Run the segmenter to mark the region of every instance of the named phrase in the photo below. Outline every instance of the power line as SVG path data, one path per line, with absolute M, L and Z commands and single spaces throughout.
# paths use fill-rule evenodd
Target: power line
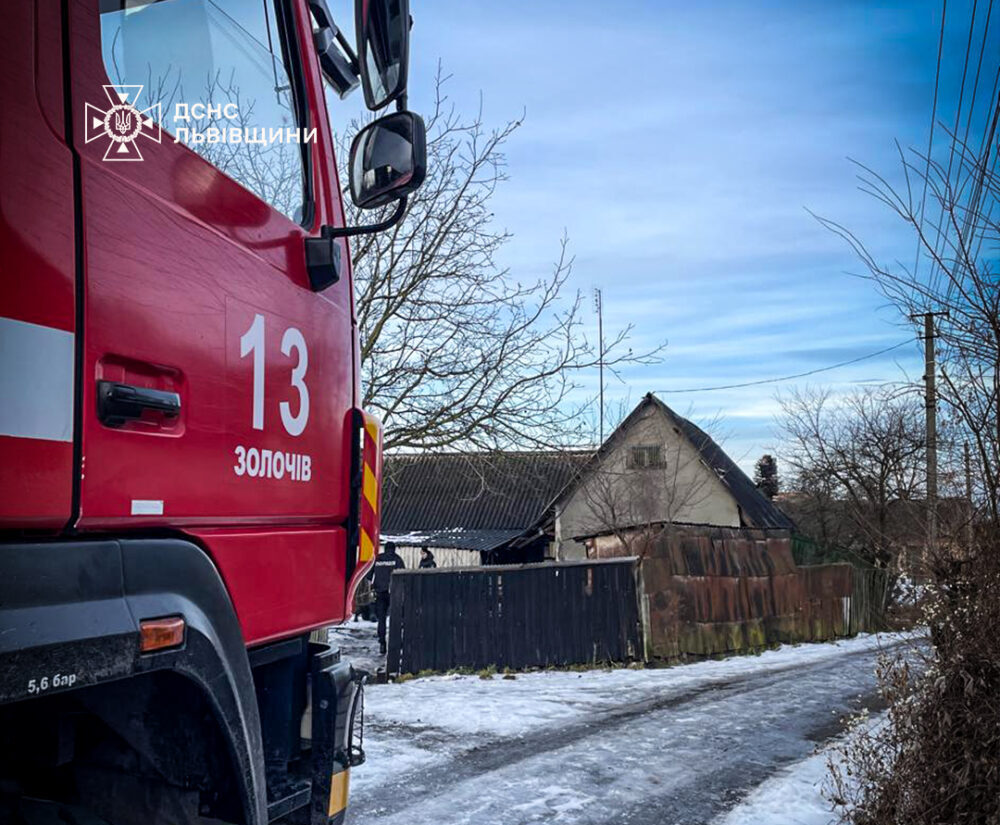
M 979 60 L 980 65 L 977 69 L 976 84 L 978 88 L 979 73 L 986 48 L 988 32 L 994 0 L 990 0 Z M 973 101 L 973 106 L 970 110 L 966 125 L 965 136 L 963 142 L 963 156 L 968 140 L 969 130 L 973 113 L 975 98 L 974 94 Z M 977 261 L 986 232 L 982 232 L 980 236 L 973 259 Z M 997 80 L 1000 80 L 1000 73 L 996 81 L 995 79 L 990 105 L 993 105 L 997 97 Z M 995 201 L 990 206 L 986 218 L 986 224 L 991 219 Z M 986 120 L 988 124 L 990 107 L 987 106 Z M 949 284 L 949 295 L 951 291 L 951 284 Z M 994 167 L 995 169 L 996 158 L 994 158 Z M 990 175 L 994 174 L 991 169 Z
M 947 0 L 943 0 L 942 16 L 938 50 L 934 90 L 927 154 L 927 161 L 920 207 L 919 223 L 923 223 L 928 181 L 930 173 L 934 131 L 936 120 L 936 111 L 938 96 L 942 55 L 946 21 Z M 915 276 L 919 267 L 920 247 L 918 243 L 914 268 Z
M 1000 84 L 1000 64 L 998 67 L 993 92 L 993 111 L 992 122 L 984 136 L 984 142 L 981 149 L 981 156 L 979 173 L 973 193 L 974 199 L 971 203 L 967 218 L 971 228 L 975 219 L 975 213 L 979 208 L 983 187 L 987 174 L 993 175 L 991 165 L 994 169 L 997 160 L 995 156 L 991 164 L 990 157 L 992 145 L 1000 116 L 1000 99 L 997 94 L 998 84 Z M 986 234 L 986 226 L 980 234 L 976 250 L 972 262 L 974 266 Z M 990 210 L 987 214 L 986 223 L 992 213 L 993 204 L 991 202 Z M 989 123 L 989 111 L 987 117 Z
M 997 125 L 997 116 L 1000 112 L 1000 100 L 998 100 L 998 88 L 1000 88 L 1000 64 L 998 64 L 989 104 L 987 108 L 983 139 L 980 146 L 980 157 L 975 159 L 972 171 L 973 187 L 966 208 L 966 213 L 961 233 L 967 237 L 976 229 L 977 213 L 987 172 L 992 175 L 990 167 L 990 151 Z M 986 233 L 981 231 L 975 254 L 971 257 L 974 266 L 977 259 Z M 952 284 L 949 284 L 948 294 L 950 298 Z M 992 203 L 988 215 L 992 214 Z
M 867 360 L 895 350 L 912 343 L 908 340 L 878 351 L 867 354 L 854 359 L 796 374 L 735 384 L 707 387 L 661 390 L 657 393 L 670 394 L 704 392 L 733 389 L 781 382 L 806 377 L 840 368 Z
M 965 132 L 963 139 L 963 150 L 968 141 L 971 123 L 975 108 L 976 96 L 977 96 L 982 66 L 987 44 L 994 0 L 990 0 L 987 12 L 979 58 L 977 66 L 976 75 L 973 87 L 973 93 L 969 111 L 966 119 Z
M 962 77 L 955 119 L 954 135 L 951 141 L 948 166 L 944 179 L 941 213 L 937 225 L 935 242 L 933 247 L 935 256 L 939 256 L 939 248 L 950 196 L 951 178 L 957 140 L 961 124 L 961 118 L 972 44 L 975 29 L 978 0 L 974 0 L 967 44 L 963 67 Z M 976 83 L 973 87 L 973 96 L 970 110 L 974 109 L 976 86 L 980 77 L 977 70 Z M 934 284 L 935 265 L 932 259 L 930 281 Z M 987 16 L 987 30 L 989 22 L 989 16 Z M 980 68 L 982 57 L 982 51 L 980 57 Z
M 973 117 L 976 111 L 976 104 L 981 74 L 988 41 L 994 0 L 989 0 L 974 82 L 972 88 L 972 96 L 967 115 L 964 132 L 960 143 L 961 155 L 959 165 L 959 178 L 953 187 L 956 193 L 962 190 L 961 177 L 966 166 L 969 147 L 969 138 Z M 940 252 L 936 242 L 935 253 L 940 256 L 948 249 L 948 238 L 952 230 L 947 228 L 942 236 L 940 229 L 948 207 L 943 202 L 938 237 L 942 244 Z M 953 247 L 964 242 L 970 226 L 967 213 Z M 946 292 L 949 299 L 953 291 L 954 281 L 949 279 Z M 986 122 L 989 122 L 992 98 L 987 103 Z M 952 144 L 952 151 L 959 140 L 956 120 L 956 130 Z M 975 26 L 975 7 L 974 5 L 972 25 Z M 976 182 L 974 167 L 972 174 L 974 187 Z M 949 162 L 949 181 L 950 177 L 951 162 Z M 961 101 L 958 114 L 961 115 Z M 978 258 L 978 248 L 974 257 Z M 994 83 L 993 97 L 996 92 Z M 975 164 L 974 154 L 971 161 Z M 968 205 L 972 203 L 970 198 Z

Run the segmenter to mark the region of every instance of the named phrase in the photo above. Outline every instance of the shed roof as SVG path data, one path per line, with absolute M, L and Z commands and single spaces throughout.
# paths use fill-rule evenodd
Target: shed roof
M 398 543 L 479 550 L 491 550 L 517 538 L 534 527 L 549 504 L 591 456 L 593 451 L 529 451 L 497 453 L 399 454 L 386 457 L 382 530 L 383 536 Z

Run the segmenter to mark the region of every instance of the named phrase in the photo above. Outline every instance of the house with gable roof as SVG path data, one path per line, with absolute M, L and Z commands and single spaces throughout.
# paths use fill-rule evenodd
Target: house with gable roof
M 586 541 L 601 536 L 617 536 L 627 543 L 629 537 L 665 524 L 792 530 L 793 522 L 765 496 L 707 433 L 675 412 L 649 393 L 597 450 L 403 454 L 386 457 L 382 538 L 397 543 L 409 567 L 415 565 L 419 546 L 431 548 L 441 566 L 473 566 L 485 563 L 518 564 L 545 560 L 586 558 Z
M 649 392 L 559 494 L 546 513 L 558 559 L 586 558 L 586 541 L 601 536 L 615 536 L 625 543 L 633 536 L 671 524 L 678 525 L 793 530 L 793 521 L 755 487 L 754 483 L 706 432 L 673 410 Z

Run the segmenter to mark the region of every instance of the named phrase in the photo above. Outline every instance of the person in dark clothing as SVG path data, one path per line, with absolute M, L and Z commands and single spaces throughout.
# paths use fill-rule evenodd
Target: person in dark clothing
M 397 554 L 395 542 L 386 542 L 383 551 L 375 558 L 373 577 L 373 589 L 375 593 L 375 610 L 378 623 L 378 637 L 381 653 L 386 653 L 386 622 L 390 607 L 390 597 L 391 577 L 394 570 L 406 567 L 403 561 Z
M 433 553 L 424 545 L 421 549 L 421 557 L 419 563 L 419 568 L 421 569 L 436 568 L 437 566 Z

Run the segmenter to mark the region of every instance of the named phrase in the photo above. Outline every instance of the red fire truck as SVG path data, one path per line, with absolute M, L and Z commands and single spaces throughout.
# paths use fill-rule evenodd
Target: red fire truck
M 0 16 L 0 823 L 331 823 L 345 816 L 349 768 L 361 761 L 362 678 L 332 648 L 310 641 L 312 631 L 348 618 L 355 586 L 370 565 L 378 539 L 381 425 L 359 408 L 359 349 L 347 238 L 391 227 L 424 177 L 424 126 L 405 106 L 410 18 L 406 0 L 357 0 L 352 44 L 322 0 L 10 0 Z M 379 223 L 346 225 L 327 109 L 360 84 L 368 109 L 396 108 L 361 129 L 351 147 L 349 193 L 358 208 L 381 208 Z

